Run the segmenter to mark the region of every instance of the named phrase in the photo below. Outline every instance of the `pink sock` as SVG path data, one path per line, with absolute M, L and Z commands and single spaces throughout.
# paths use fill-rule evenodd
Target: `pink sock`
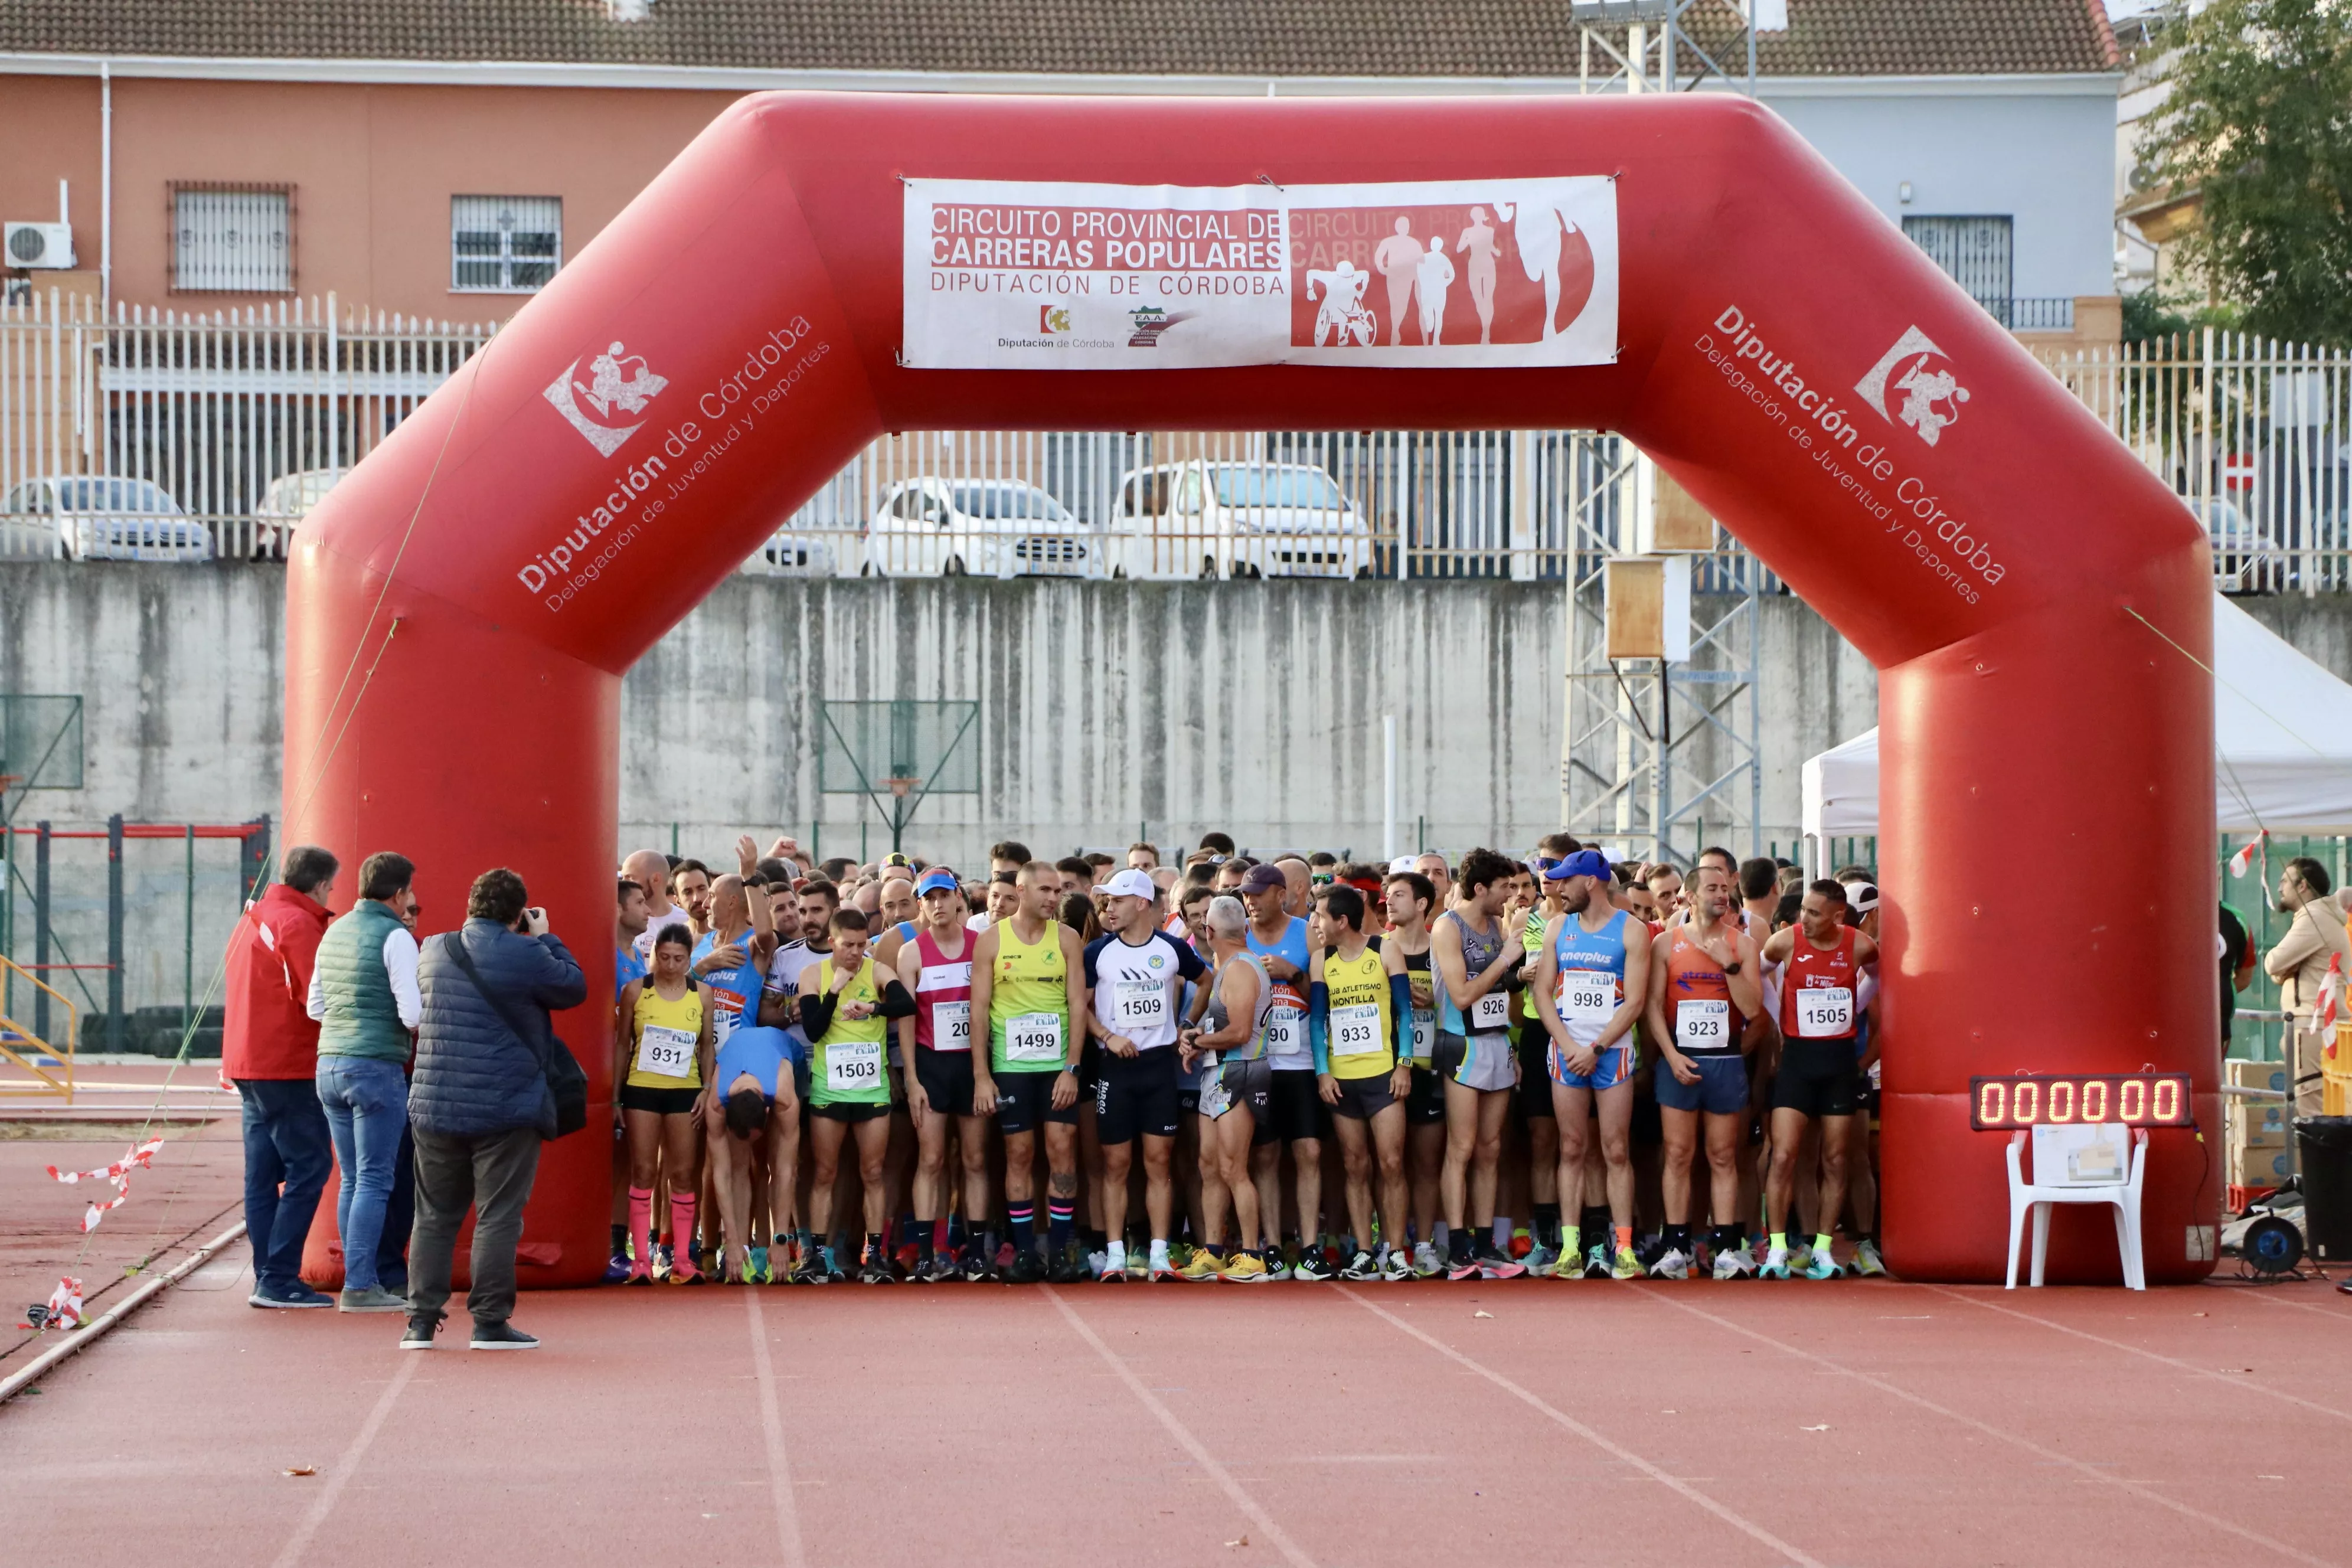
M 633 1272 L 644 1272 L 649 1269 L 653 1256 L 651 1237 L 651 1216 L 653 1194 L 651 1189 L 633 1186 L 627 1190 L 630 1231 L 634 1245 Z
M 694 1235 L 694 1226 L 697 1200 L 693 1194 L 681 1194 L 674 1192 L 670 1198 L 671 1230 L 675 1237 L 688 1239 L 680 1244 L 674 1257 L 673 1272 L 691 1276 L 696 1272 L 691 1257 L 691 1239 Z

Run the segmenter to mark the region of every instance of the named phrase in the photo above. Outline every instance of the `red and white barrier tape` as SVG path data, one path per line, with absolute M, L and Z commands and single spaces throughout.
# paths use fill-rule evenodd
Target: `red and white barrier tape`
M 163 1147 L 163 1139 L 152 1138 L 135 1146 L 121 1159 L 98 1170 L 64 1172 L 54 1166 L 47 1167 L 48 1173 L 61 1184 L 72 1184 L 86 1180 L 106 1180 L 116 1189 L 113 1197 L 102 1203 L 94 1202 L 87 1208 L 80 1228 L 86 1236 L 97 1226 L 104 1214 L 121 1205 L 128 1198 L 128 1176 L 134 1168 L 152 1168 L 152 1158 Z

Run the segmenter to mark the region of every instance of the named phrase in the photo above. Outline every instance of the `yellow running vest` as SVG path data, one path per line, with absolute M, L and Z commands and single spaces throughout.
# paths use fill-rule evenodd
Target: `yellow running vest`
M 1067 962 L 1060 942 L 1062 925 L 1049 921 L 1036 943 L 1023 943 L 1009 919 L 993 925 L 1000 945 L 992 973 L 990 1023 L 991 1072 L 1059 1072 L 1074 1061 L 1067 1003 Z
M 1395 1068 L 1392 1008 L 1388 979 L 1380 952 L 1368 947 L 1354 962 L 1342 960 L 1336 949 L 1327 953 L 1324 967 L 1328 1001 L 1328 1045 L 1329 1070 L 1335 1077 L 1349 1080 L 1389 1074 Z

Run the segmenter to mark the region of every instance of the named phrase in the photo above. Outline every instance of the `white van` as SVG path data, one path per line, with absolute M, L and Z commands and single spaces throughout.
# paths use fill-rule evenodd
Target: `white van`
M 1370 529 L 1328 471 L 1312 464 L 1195 460 L 1133 469 L 1123 478 L 1104 543 L 1110 575 L 1146 579 L 1284 576 L 1354 577 L 1370 574 L 1374 563 Z

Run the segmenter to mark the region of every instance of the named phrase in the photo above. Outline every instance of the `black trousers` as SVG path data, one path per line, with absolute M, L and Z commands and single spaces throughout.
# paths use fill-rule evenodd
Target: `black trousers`
M 469 1206 L 478 1212 L 471 1248 L 468 1308 L 477 1325 L 499 1325 L 510 1318 L 516 1297 L 516 1253 L 541 1146 L 537 1131 L 526 1127 L 477 1136 L 451 1136 L 431 1132 L 413 1128 L 415 1157 L 415 1218 L 409 1256 L 411 1315 L 440 1321 L 448 1296 L 457 1235 Z

